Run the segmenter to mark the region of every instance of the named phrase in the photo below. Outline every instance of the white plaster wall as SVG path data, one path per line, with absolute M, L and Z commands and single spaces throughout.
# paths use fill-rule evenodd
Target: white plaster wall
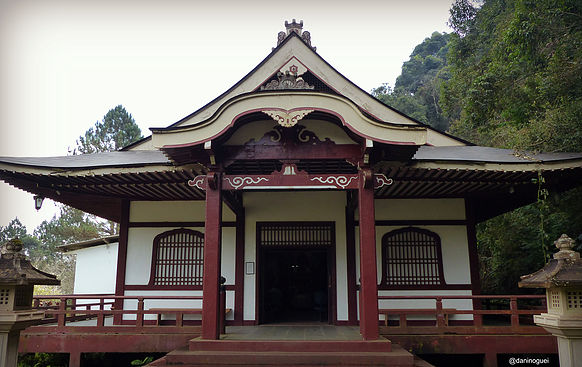
M 376 220 L 465 220 L 465 215 L 464 199 L 382 199 L 375 201 Z M 471 284 L 467 233 L 465 225 L 418 225 L 414 227 L 430 230 L 440 236 L 444 276 L 446 284 Z M 424 295 L 472 295 L 471 290 L 392 290 L 388 291 L 379 291 L 379 295 L 397 295 L 401 296 Z M 379 300 L 379 308 L 435 308 L 435 300 L 417 300 L 413 302 L 405 300 Z M 382 275 L 382 238 L 387 232 L 408 226 L 376 226 L 376 245 L 377 273 L 378 285 L 381 281 Z M 443 307 L 464 310 L 472 310 L 472 300 L 443 300 Z M 360 270 L 359 255 L 359 228 L 356 226 L 356 269 L 357 279 L 359 279 Z M 450 319 L 471 319 L 472 315 L 455 315 Z
M 336 143 L 337 144 L 353 144 L 355 143 L 341 127 L 331 122 L 319 120 L 308 120 L 304 121 L 300 121 L 300 124 L 304 125 L 308 130 L 313 132 L 319 139 L 323 141 L 327 138 Z
M 441 239 L 441 247 L 443 262 L 443 271 L 446 284 L 470 284 L 470 268 L 466 228 L 465 226 L 435 226 L 414 226 L 418 228 L 426 229 L 439 235 Z M 382 277 L 382 265 L 381 261 L 382 251 L 381 245 L 383 235 L 391 231 L 402 228 L 407 226 L 376 226 L 376 249 L 377 273 L 378 285 Z M 359 257 L 359 228 L 356 226 L 356 267 L 357 279 L 359 279 L 360 270 Z
M 133 201 L 130 207 L 130 222 L 205 222 L 205 201 Z M 161 226 L 162 227 L 134 227 L 129 229 L 125 285 L 140 285 L 147 286 L 150 278 L 154 238 L 159 234 L 177 228 Z M 236 229 L 232 227 L 223 227 L 222 235 L 221 273 L 227 280 L 226 285 L 235 285 L 235 263 Z M 146 310 L 150 308 L 184 308 L 188 307 L 197 308 L 202 308 L 202 300 L 151 300 L 145 299 L 144 306 Z M 174 290 L 132 290 L 124 292 L 126 296 L 202 296 L 202 291 Z M 223 205 L 223 221 L 234 221 L 236 218 L 230 209 Z M 227 291 L 226 303 L 228 308 L 234 309 L 234 292 Z M 137 309 L 137 300 L 128 300 L 123 302 L 126 309 Z M 204 227 L 185 227 L 191 229 L 204 233 Z M 187 315 L 184 319 L 199 319 L 200 315 Z M 155 315 L 146 315 L 146 319 L 155 319 Z M 125 319 L 135 319 L 135 316 L 128 315 Z M 233 311 L 226 318 L 233 319 Z
M 376 220 L 465 220 L 465 212 L 464 199 L 375 199 L 375 210 Z
M 154 228 L 129 228 L 126 274 L 126 285 L 146 285 L 149 283 L 153 250 L 153 240 L 159 234 L 176 228 L 172 227 L 158 227 Z M 234 285 L 235 275 L 235 241 L 236 231 L 234 227 L 223 227 L 222 235 L 221 272 L 227 280 L 226 285 Z M 189 227 L 189 229 L 195 230 L 204 233 L 204 228 L 196 227 Z M 173 291 L 167 291 L 170 296 Z
M 270 118 L 265 114 L 265 120 L 255 121 L 245 124 L 239 127 L 234 127 L 238 130 L 223 144 L 225 145 L 243 145 L 251 140 L 259 141 L 265 134 L 273 129 L 277 124 L 274 120 Z
M 172 222 L 205 221 L 205 201 L 201 200 L 199 201 L 132 201 L 130 205 L 130 222 Z M 223 221 L 234 221 L 236 218 L 232 211 L 223 203 Z
M 345 216 L 346 194 L 340 191 L 294 191 L 292 192 L 245 192 L 243 198 L 246 216 L 245 239 L 245 262 L 256 262 L 256 223 L 263 221 L 334 221 L 336 230 L 336 282 L 337 304 L 337 320 L 347 320 L 348 316 L 347 305 L 347 274 L 345 224 Z M 244 320 L 255 320 L 256 275 L 245 275 L 244 290 Z
M 114 294 L 115 290 L 117 259 L 118 243 L 111 243 L 72 251 L 71 254 L 76 255 L 74 294 Z
M 202 296 L 202 291 L 190 291 L 186 290 L 166 291 L 161 290 L 149 291 L 138 290 L 134 291 L 125 291 L 124 296 L 140 296 L 147 297 L 144 301 L 144 309 L 147 310 L 153 308 L 202 308 L 202 299 L 198 300 L 181 300 L 147 299 L 148 295 L 149 297 L 160 296 Z M 230 291 L 226 290 L 226 308 L 230 308 L 234 311 L 234 291 Z M 124 309 L 133 310 L 137 310 L 137 299 L 135 300 L 124 300 Z M 202 315 L 185 315 L 183 319 L 192 320 L 200 320 Z M 230 312 L 226 317 L 227 320 L 233 320 L 234 316 L 234 312 Z M 132 320 L 136 319 L 135 315 L 126 315 L 123 319 Z M 154 320 L 157 317 L 154 315 L 145 315 L 144 319 Z M 176 318 L 173 316 L 167 318 L 169 319 Z
M 444 279 L 447 284 L 470 284 L 470 268 L 466 230 L 465 226 L 414 226 L 418 228 L 426 229 L 439 235 L 441 239 L 441 247 L 443 262 Z M 376 231 L 377 264 L 378 268 L 378 282 L 381 282 L 381 243 L 383 235 L 393 230 L 405 227 L 406 226 L 377 226 Z

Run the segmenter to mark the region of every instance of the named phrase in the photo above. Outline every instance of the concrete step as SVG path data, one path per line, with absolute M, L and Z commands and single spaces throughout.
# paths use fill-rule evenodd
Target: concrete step
M 277 366 L 281 367 L 290 366 L 300 366 L 304 367 L 317 366 L 364 366 L 423 367 L 427 365 L 415 364 L 415 357 L 399 346 L 393 346 L 392 351 L 377 352 L 364 352 L 312 351 L 308 352 L 302 351 L 210 351 L 195 351 L 184 349 L 173 351 L 161 359 L 150 364 L 151 367 L 172 366 L 188 367 L 201 366 Z
M 219 340 L 206 340 L 199 338 L 189 341 L 189 351 L 231 351 L 274 352 L 391 352 L 391 345 L 390 341 L 384 338 L 372 341 L 356 340 L 312 340 L 308 341 L 302 340 Z

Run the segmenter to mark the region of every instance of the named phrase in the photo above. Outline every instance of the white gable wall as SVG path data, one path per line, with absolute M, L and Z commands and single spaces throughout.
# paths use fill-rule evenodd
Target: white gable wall
M 116 275 L 118 242 L 80 249 L 70 252 L 70 254 L 76 255 L 74 294 L 115 294 Z
M 299 120 L 298 124 L 306 127 L 306 129 L 314 133 L 322 141 L 328 139 L 337 144 L 354 144 L 354 142 L 341 127 L 331 122 L 320 120 L 310 120 L 306 119 Z M 272 119 L 264 119 L 266 120 L 254 121 L 246 124 L 238 128 L 233 135 L 224 145 L 242 145 L 253 139 L 258 142 L 266 133 L 273 131 L 275 127 L 280 126 Z

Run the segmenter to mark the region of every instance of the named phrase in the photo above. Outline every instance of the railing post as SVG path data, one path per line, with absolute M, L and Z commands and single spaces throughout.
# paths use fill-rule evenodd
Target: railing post
M 399 327 L 402 328 L 406 328 L 407 326 L 407 314 L 405 313 L 400 313 L 399 318 Z M 388 319 L 388 315 L 385 315 L 386 319 Z
M 441 297 L 436 297 L 436 314 L 437 328 L 441 328 L 445 327 L 445 319 L 443 314 L 442 299 Z
M 59 313 L 57 316 L 57 324 L 58 328 L 63 328 L 65 327 L 66 313 L 66 298 L 60 298 L 59 309 L 58 307 Z
M 517 304 L 517 298 L 515 297 L 510 297 L 510 301 L 511 319 L 511 324 L 512 328 L 520 327 L 519 326 L 519 315 L 517 312 L 518 309 Z
M 136 319 L 136 326 L 139 327 L 143 327 L 144 321 L 144 298 L 139 296 L 138 301 Z
M 183 317 L 184 315 L 182 311 L 180 311 L 176 313 L 176 327 L 183 327 Z
M 104 298 L 100 298 L 99 306 L 99 310 L 103 311 L 104 309 L 105 300 Z
M 102 310 L 100 310 L 100 312 L 97 317 L 97 326 L 100 327 L 104 327 L 104 322 L 105 318 L 104 314 Z
M 220 281 L 220 303 L 219 301 L 220 307 L 220 331 L 221 335 L 226 333 L 225 328 L 226 330 L 226 319 L 225 321 L 226 315 L 225 311 L 226 307 L 226 297 L 225 286 L 224 284 L 226 280 L 225 278 L 221 276 Z
M 483 326 L 483 316 L 482 314 L 478 314 L 474 313 L 473 315 L 474 321 L 474 326 L 479 328 Z

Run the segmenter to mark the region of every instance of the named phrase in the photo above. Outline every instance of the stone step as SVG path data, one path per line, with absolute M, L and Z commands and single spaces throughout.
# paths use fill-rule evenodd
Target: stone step
M 305 352 L 301 351 L 265 351 L 261 352 L 251 351 L 195 351 L 184 349 L 173 351 L 161 359 L 149 365 L 153 367 L 172 366 L 188 367 L 201 366 L 277 366 L 281 367 L 290 366 L 300 366 L 304 367 L 317 366 L 382 366 L 403 367 L 426 366 L 415 362 L 415 357 L 399 346 L 394 346 L 391 352 L 344 352 L 330 351 L 326 352 L 318 351 Z
M 311 340 L 307 341 L 301 340 L 230 340 L 226 339 L 220 340 L 207 340 L 196 338 L 189 341 L 189 351 L 239 351 L 243 352 L 247 351 L 260 352 L 391 352 L 391 345 L 390 341 L 384 338 L 372 341 L 356 340 Z

